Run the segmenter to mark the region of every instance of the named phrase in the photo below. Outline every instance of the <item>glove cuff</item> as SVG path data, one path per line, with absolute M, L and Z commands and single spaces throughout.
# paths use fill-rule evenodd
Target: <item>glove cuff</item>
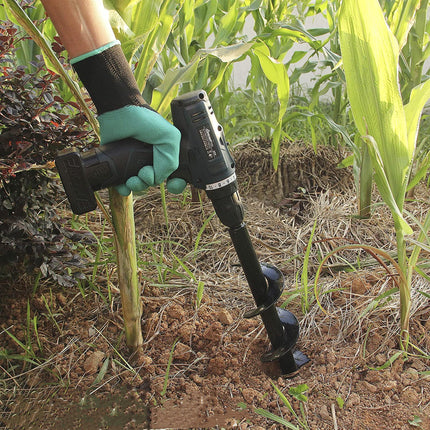
M 83 84 L 87 90 L 96 108 L 99 115 L 111 111 L 130 105 L 149 107 L 145 102 L 138 88 L 135 78 L 119 44 L 110 44 L 104 49 L 100 49 L 93 51 L 93 55 L 89 54 L 77 58 L 72 61 L 74 68 Z

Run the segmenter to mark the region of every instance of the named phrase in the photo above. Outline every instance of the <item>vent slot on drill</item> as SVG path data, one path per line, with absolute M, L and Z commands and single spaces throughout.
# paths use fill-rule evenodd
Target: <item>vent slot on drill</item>
M 205 119 L 206 115 L 205 111 L 200 111 L 192 114 L 192 122 L 195 123 L 201 122 L 201 121 Z

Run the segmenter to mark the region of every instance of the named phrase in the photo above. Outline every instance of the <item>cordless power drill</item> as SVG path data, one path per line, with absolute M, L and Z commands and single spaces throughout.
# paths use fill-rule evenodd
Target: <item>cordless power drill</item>
M 172 122 L 181 132 L 179 167 L 169 178 L 181 178 L 195 187 L 204 190 L 211 201 L 220 220 L 228 229 L 257 306 L 256 308 L 246 313 L 245 317 L 260 315 L 266 328 L 273 349 L 261 357 L 263 361 L 279 360 L 281 371 L 285 374 L 292 373 L 308 361 L 307 357 L 298 351 L 292 352 L 299 335 L 298 321 L 291 312 L 274 307 L 283 290 L 283 275 L 275 266 L 259 263 L 245 224 L 243 207 L 238 192 L 234 161 L 230 153 L 221 125 L 218 123 L 206 93 L 202 89 L 176 97 L 171 104 Z M 56 165 L 74 214 L 82 214 L 95 209 L 97 205 L 93 192 L 124 183 L 130 176 L 135 176 L 142 167 L 153 162 L 152 146 L 133 139 L 124 140 L 103 145 L 83 153 L 74 148 L 61 151 L 56 159 Z

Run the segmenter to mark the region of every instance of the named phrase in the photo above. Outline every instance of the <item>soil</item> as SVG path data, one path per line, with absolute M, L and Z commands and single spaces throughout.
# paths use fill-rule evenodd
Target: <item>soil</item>
M 395 238 L 389 215 L 382 205 L 376 206 L 371 220 L 354 218 L 356 204 L 351 171 L 335 168 L 343 155 L 329 148 L 288 148 L 283 152 L 278 173 L 271 171 L 269 150 L 257 146 L 235 153 L 240 188 L 251 238 L 260 260 L 276 265 L 285 276 L 285 289 L 278 304 L 297 315 L 301 331 L 296 348 L 308 356 L 310 361 L 293 374 L 281 375 L 277 362 L 263 363 L 259 357 L 270 348 L 261 318 L 243 319 L 244 313 L 254 305 L 227 231 L 212 214 L 212 205 L 205 199 L 195 204 L 188 198 L 168 196 L 168 227 L 162 212 L 158 190 L 136 201 L 135 213 L 139 243 L 139 274 L 141 282 L 143 349 L 132 357 L 125 344 L 121 303 L 112 253 L 108 252 L 113 236 L 97 210 L 81 222 L 81 237 L 89 238 L 85 225 L 98 235 L 103 229 L 104 252 L 97 255 L 97 244 L 75 244 L 96 263 L 88 266 L 88 282 L 75 289 L 65 289 L 48 280 L 17 272 L 13 282 L 2 279 L 0 287 L 0 346 L 4 353 L 0 357 L 0 429 L 179 429 L 204 428 L 277 429 L 288 427 L 272 419 L 274 415 L 292 424 L 288 428 L 313 429 L 430 429 L 430 313 L 428 281 L 414 278 L 411 314 L 410 353 L 406 358 L 399 350 L 399 294 L 392 291 L 396 278 L 393 268 L 384 269 L 363 251 L 347 251 L 329 260 L 318 284 L 320 307 L 314 298 L 313 283 L 320 259 L 335 247 L 352 241 L 381 248 L 388 252 L 395 250 Z M 429 190 L 420 186 L 413 201 L 406 208 L 420 220 L 428 209 Z M 316 228 L 308 262 L 309 308 L 299 291 L 303 282 L 304 254 L 316 219 Z M 70 222 L 71 214 L 59 204 L 65 222 Z M 201 303 L 196 291 L 199 284 L 205 286 Z

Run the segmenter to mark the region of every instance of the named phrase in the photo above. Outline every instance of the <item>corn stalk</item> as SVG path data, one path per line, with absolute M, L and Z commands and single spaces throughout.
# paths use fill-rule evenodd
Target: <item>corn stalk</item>
M 391 212 L 396 230 L 398 266 L 402 274 L 399 282 L 407 284 L 399 287 L 400 293 L 401 333 L 400 344 L 406 351 L 408 346 L 409 326 L 411 277 L 406 275 L 409 271 L 405 237 L 413 232 L 403 216 L 403 206 L 416 144 L 417 131 L 422 110 L 430 95 L 430 80 L 411 90 L 410 103 L 404 106 L 398 84 L 398 66 L 400 50 L 398 41 L 387 25 L 381 8 L 377 0 L 343 0 L 339 17 L 339 36 L 349 99 L 355 123 L 368 150 L 378 190 Z
M 140 292 L 137 274 L 137 259 L 135 237 L 135 230 L 133 204 L 132 194 L 126 197 L 121 196 L 115 189 L 111 188 L 109 191 L 110 207 L 112 215 L 112 222 L 115 233 L 115 245 L 117 260 L 118 279 L 123 310 L 124 323 L 127 346 L 133 351 L 137 351 L 141 347 L 143 340 L 141 326 L 142 304 L 140 298 Z

